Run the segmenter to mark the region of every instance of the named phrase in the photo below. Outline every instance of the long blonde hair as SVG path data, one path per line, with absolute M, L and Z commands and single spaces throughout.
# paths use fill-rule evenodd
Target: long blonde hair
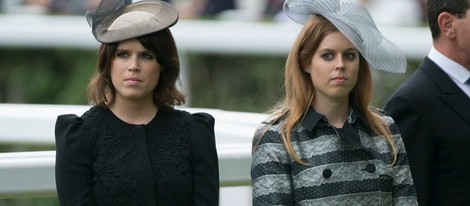
M 285 95 L 284 99 L 277 104 L 271 112 L 274 119 L 284 119 L 285 123 L 281 128 L 281 135 L 285 146 L 290 156 L 298 163 L 304 165 L 308 165 L 298 157 L 291 144 L 291 131 L 302 119 L 315 96 L 313 84 L 309 75 L 302 68 L 308 65 L 322 40 L 329 34 L 339 30 L 326 19 L 320 16 L 314 16 L 307 21 L 302 29 L 293 45 L 286 61 L 284 79 Z M 366 118 L 374 132 L 384 136 L 392 152 L 392 164 L 396 161 L 397 155 L 396 149 L 392 135 L 387 124 L 381 120 L 379 116 L 369 105 L 372 95 L 372 79 L 370 70 L 368 64 L 362 56 L 360 58 L 358 79 L 356 84 L 350 94 L 350 98 L 358 107 L 362 115 Z

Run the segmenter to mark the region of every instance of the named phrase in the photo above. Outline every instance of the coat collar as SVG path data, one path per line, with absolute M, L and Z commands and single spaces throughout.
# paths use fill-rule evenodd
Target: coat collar
M 310 131 L 312 131 L 315 126 L 320 123 L 327 123 L 326 117 L 324 115 L 317 113 L 313 107 L 309 107 L 301 123 L 303 127 Z M 355 104 L 351 104 L 351 105 L 346 123 L 353 124 L 357 122 L 361 127 L 361 129 L 366 129 L 368 130 L 370 126 L 369 126 L 368 122 L 359 111 L 359 109 Z
M 333 128 L 337 134 L 341 139 L 350 144 L 355 146 L 362 147 L 361 140 L 358 131 L 359 130 L 363 131 L 370 134 L 371 130 L 367 120 L 363 116 L 359 110 L 359 108 L 353 104 L 350 104 L 351 106 L 349 110 L 349 114 L 347 120 L 342 128 Z M 328 124 L 326 117 L 324 115 L 317 113 L 313 107 L 309 107 L 301 124 L 304 128 L 311 132 L 315 127 L 321 125 Z
M 431 78 L 433 82 L 437 85 L 441 92 L 438 94 L 443 101 L 453 110 L 458 114 L 464 118 L 468 122 L 470 122 L 470 107 L 467 105 L 470 105 L 470 99 L 450 78 L 446 73 L 439 68 L 440 67 L 427 57 L 426 57 L 422 63 L 421 62 L 420 68 Z

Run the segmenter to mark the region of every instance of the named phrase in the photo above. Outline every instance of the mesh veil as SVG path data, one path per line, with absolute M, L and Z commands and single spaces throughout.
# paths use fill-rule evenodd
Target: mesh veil
M 117 17 L 121 15 L 126 6 L 131 4 L 133 0 L 102 0 L 95 11 L 86 11 L 86 19 L 89 25 L 92 29 L 92 32 L 96 39 L 98 33 L 102 32 L 107 29 L 108 26 L 112 24 L 112 23 Z

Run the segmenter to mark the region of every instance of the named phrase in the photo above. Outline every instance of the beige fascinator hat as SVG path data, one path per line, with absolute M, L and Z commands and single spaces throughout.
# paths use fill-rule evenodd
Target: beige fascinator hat
M 319 15 L 324 17 L 330 21 L 338 30 L 344 34 L 359 51 L 367 61 L 372 68 L 378 70 L 395 73 L 405 73 L 407 64 L 406 57 L 401 49 L 396 45 L 385 38 L 377 28 L 367 9 L 355 1 L 347 0 L 286 0 L 283 7 L 284 13 L 294 21 L 300 24 L 304 24 L 308 18 L 314 15 Z
M 141 36 L 162 30 L 173 26 L 178 20 L 178 12 L 174 6 L 166 2 L 154 0 L 144 0 L 133 3 L 131 0 L 102 0 L 95 11 L 88 11 L 86 14 L 86 18 L 94 36 L 100 43 L 111 43 L 129 39 Z

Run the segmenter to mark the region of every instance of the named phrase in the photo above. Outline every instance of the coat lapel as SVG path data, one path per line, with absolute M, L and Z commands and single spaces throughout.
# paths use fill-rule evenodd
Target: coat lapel
M 443 101 L 448 106 L 459 115 L 469 123 L 470 123 L 470 98 L 452 81 L 448 75 L 433 62 L 428 58 L 426 57 L 422 63 L 420 67 L 422 68 L 424 72 L 428 74 L 434 82 L 440 89 L 439 95 Z

